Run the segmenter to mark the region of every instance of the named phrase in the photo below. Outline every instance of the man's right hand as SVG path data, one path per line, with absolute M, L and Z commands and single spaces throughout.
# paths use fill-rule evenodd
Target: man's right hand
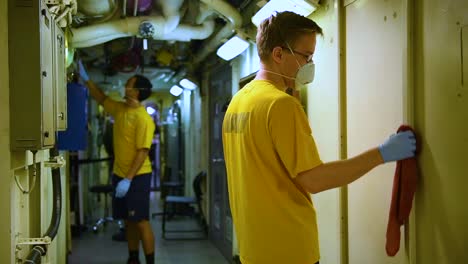
M 415 156 L 416 146 L 416 140 L 413 132 L 409 131 L 405 131 L 393 135 L 388 138 L 383 144 L 378 147 L 379 150 L 384 162 L 390 162 L 410 158 Z
M 82 78 L 82 80 L 86 82 L 89 81 L 89 77 L 83 65 L 81 60 L 78 60 L 78 65 L 80 77 Z
M 84 82 L 85 86 L 88 88 L 91 95 L 99 104 L 103 104 L 105 100 L 107 97 L 103 92 L 94 82 L 90 81 L 90 79 L 81 60 L 78 60 L 77 64 L 78 64 L 79 75 Z

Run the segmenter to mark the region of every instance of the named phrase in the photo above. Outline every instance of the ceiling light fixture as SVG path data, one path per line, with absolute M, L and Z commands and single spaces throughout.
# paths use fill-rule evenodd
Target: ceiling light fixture
M 195 83 L 190 80 L 186 78 L 183 79 L 179 82 L 180 86 L 181 86 L 186 89 L 190 90 L 194 90 L 198 87 Z
M 183 89 L 177 85 L 175 85 L 171 87 L 170 92 L 172 95 L 178 97 L 183 91 Z
M 318 0 L 271 0 L 263 6 L 251 19 L 252 23 L 258 27 L 262 21 L 274 14 L 276 12 L 290 11 L 306 17 L 312 13 L 319 7 Z
M 242 53 L 248 48 L 249 44 L 250 43 L 243 39 L 236 35 L 223 44 L 217 51 L 217 55 L 228 62 L 230 60 Z
M 148 106 L 147 105 L 146 110 L 149 115 L 153 115 L 156 111 L 156 109 L 150 106 Z

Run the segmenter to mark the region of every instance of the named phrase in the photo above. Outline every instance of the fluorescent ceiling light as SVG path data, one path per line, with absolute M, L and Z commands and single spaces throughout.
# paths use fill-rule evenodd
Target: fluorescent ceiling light
M 217 51 L 217 55 L 223 59 L 227 61 L 229 61 L 243 52 L 248 48 L 249 44 L 248 42 L 244 40 L 237 36 L 234 36 L 220 47 Z
M 271 0 L 261 8 L 251 19 L 252 23 L 258 27 L 262 21 L 274 14 L 276 12 L 290 11 L 306 17 L 308 16 L 318 8 L 318 1 L 312 0 Z
M 184 78 L 185 79 L 182 79 L 179 83 L 182 87 L 186 89 L 193 90 L 197 88 L 197 85 L 188 79 Z
M 146 110 L 149 115 L 153 115 L 156 111 L 156 109 L 152 108 L 154 107 L 149 106 L 145 108 L 147 109 Z
M 170 92 L 173 95 L 177 97 L 178 96 L 183 92 L 183 89 L 177 85 L 175 85 L 171 87 Z

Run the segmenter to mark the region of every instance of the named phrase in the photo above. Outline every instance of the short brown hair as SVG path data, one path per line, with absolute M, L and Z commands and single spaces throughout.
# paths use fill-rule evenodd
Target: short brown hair
M 131 78 L 136 78 L 134 88 L 138 89 L 139 91 L 138 99 L 140 102 L 146 99 L 151 95 L 152 89 L 152 84 L 150 80 L 144 76 L 140 75 L 136 74 L 138 75 L 135 75 Z
M 322 28 L 317 25 L 314 21 L 305 17 L 292 12 L 287 11 L 277 13 L 264 20 L 260 25 L 257 32 L 256 39 L 258 54 L 261 60 L 263 61 L 267 60 L 272 51 L 275 47 L 287 45 L 286 43 L 293 47 L 298 37 L 305 33 L 315 32 L 323 36 Z

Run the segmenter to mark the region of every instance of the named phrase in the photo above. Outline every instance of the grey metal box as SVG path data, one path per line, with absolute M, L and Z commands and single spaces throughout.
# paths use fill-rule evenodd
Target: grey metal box
M 52 34 L 53 22 L 46 6 L 39 0 L 9 0 L 8 7 L 9 64 L 10 82 L 10 150 L 36 150 L 50 148 L 55 143 L 53 73 L 52 63 L 53 59 Z

